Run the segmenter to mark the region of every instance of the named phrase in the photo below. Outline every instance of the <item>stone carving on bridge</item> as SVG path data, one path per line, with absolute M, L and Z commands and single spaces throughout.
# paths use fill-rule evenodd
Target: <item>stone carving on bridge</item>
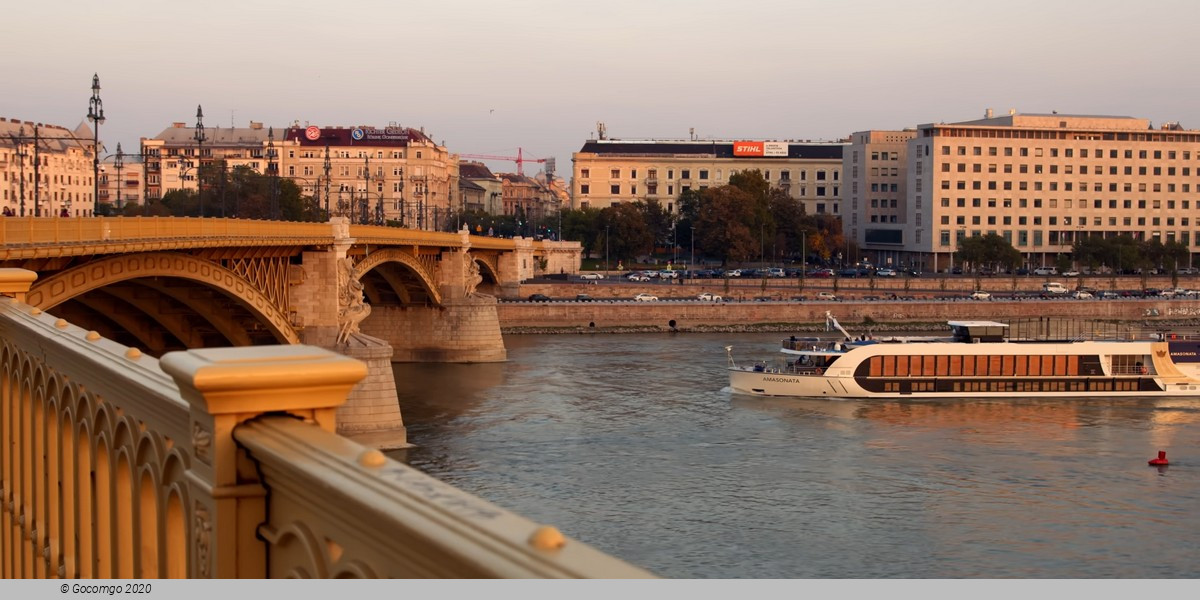
M 466 252 L 465 257 L 465 261 L 467 264 L 467 273 L 465 279 L 465 295 L 469 297 L 475 294 L 478 286 L 483 280 L 479 266 L 470 254 Z
M 339 329 L 337 340 L 337 344 L 346 344 L 352 335 L 359 332 L 359 324 L 371 313 L 371 306 L 364 302 L 364 285 L 354 276 L 354 264 L 352 258 L 344 257 L 338 260 L 338 279 L 339 301 L 338 321 Z

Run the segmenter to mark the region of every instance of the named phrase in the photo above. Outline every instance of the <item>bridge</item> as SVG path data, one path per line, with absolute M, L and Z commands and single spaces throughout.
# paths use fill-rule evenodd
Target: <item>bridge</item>
M 38 274 L 25 299 L 28 304 L 156 358 L 171 352 L 204 348 L 302 344 L 328 349 L 367 362 L 370 373 L 341 410 L 341 432 L 386 448 L 405 444 L 390 362 L 494 362 L 507 358 L 496 314 L 496 295 L 517 295 L 520 282 L 545 273 L 577 272 L 581 253 L 579 243 L 476 237 L 465 231 L 446 233 L 352 224 L 343 217 L 317 223 L 162 217 L 76 218 L 28 218 L 0 218 L 0 268 L 22 268 Z
M 156 358 L 56 316 L 29 302 L 36 290 L 40 303 L 65 296 L 27 269 L 0 269 L 0 576 L 7 578 L 177 578 L 382 577 L 639 578 L 653 575 L 562 534 L 556 527 L 529 520 L 436 480 L 337 434 L 338 408 L 369 373 L 365 363 L 317 346 L 298 344 L 175 350 Z M 182 261 L 178 263 L 141 262 L 138 277 L 165 277 L 157 271 L 197 269 L 189 282 L 216 275 L 200 273 L 205 263 Z M 156 253 L 148 236 L 122 235 L 91 247 Z M 119 280 L 120 272 L 98 266 L 96 274 L 81 274 L 82 283 Z M 174 251 L 200 239 L 183 236 L 162 243 Z M 321 237 L 315 226 L 305 238 L 298 229 L 294 243 L 307 244 Z M 113 307 L 87 299 L 76 314 Z M 31 251 L 27 260 L 66 263 Z M 236 291 L 237 281 L 210 285 Z M 67 243 L 62 258 L 85 256 L 72 254 Z

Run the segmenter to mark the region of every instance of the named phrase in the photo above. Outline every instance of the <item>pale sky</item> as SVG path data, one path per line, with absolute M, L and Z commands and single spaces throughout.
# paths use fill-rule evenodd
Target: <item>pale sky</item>
M 5 32 L 0 39 L 0 116 L 73 127 L 86 118 L 93 72 L 100 74 L 106 119 L 99 132 L 109 151 L 137 152 L 139 137 L 152 137 L 176 120 L 194 125 L 197 104 L 203 105 L 206 125 L 246 127 L 251 120 L 282 128 L 295 121 L 323 126 L 418 126 L 455 153 L 514 155 L 520 146 L 529 157 L 556 157 L 559 175 L 570 177 L 570 158 L 604 121 L 610 138 L 687 138 L 692 127 L 698 138 L 835 140 L 864 129 L 898 129 L 924 123 L 982 118 L 984 110 L 1124 115 L 1200 128 L 1200 79 L 1191 29 L 1200 18 L 1200 3 L 1178 0 L 1149 2 L 1022 0 L 986 4 L 968 1 L 805 1 L 611 0 L 599 2 L 520 0 L 438 2 L 269 0 L 180 2 L 111 0 L 102 2 L 15 2 L 4 7 Z M 513 163 L 488 161 L 493 170 L 515 171 Z

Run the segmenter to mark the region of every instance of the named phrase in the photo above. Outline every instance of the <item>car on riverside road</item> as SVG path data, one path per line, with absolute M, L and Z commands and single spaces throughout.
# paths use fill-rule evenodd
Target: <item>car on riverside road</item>
M 543 294 L 537 293 L 532 294 L 528 297 L 528 301 L 533 302 L 546 302 L 551 301 L 551 298 Z
M 993 297 L 991 294 L 985 291 L 977 290 L 970 295 L 970 298 L 974 300 L 989 300 Z
M 587 280 L 600 280 L 604 279 L 604 275 L 600 273 L 596 273 L 584 273 L 580 275 L 580 279 Z
M 653 302 L 659 300 L 657 296 L 651 294 L 643 293 L 638 293 L 633 299 L 639 302 Z
M 696 300 L 705 301 L 718 302 L 722 300 L 722 296 L 706 292 L 698 295 Z

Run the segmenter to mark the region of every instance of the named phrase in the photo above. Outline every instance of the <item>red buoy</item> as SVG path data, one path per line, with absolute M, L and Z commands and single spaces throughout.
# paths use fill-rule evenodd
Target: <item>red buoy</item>
M 1157 458 L 1151 460 L 1147 463 L 1151 466 L 1166 466 L 1170 463 L 1166 457 L 1166 452 L 1159 450 Z

